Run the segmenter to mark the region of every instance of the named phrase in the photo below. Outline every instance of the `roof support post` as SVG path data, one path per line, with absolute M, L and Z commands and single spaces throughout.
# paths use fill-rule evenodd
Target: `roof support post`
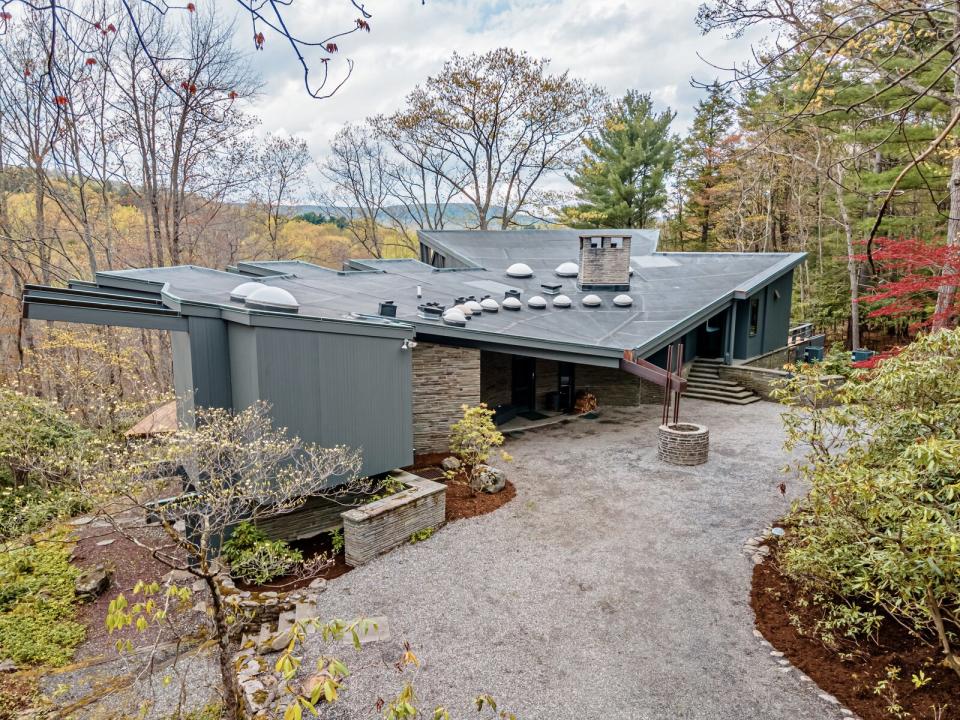
M 732 301 L 728 309 L 727 314 L 723 361 L 725 365 L 731 365 L 734 351 L 736 318 L 736 301 Z

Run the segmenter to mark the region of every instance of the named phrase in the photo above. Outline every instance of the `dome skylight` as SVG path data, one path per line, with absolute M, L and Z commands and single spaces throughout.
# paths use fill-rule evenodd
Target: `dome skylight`
M 560 277 L 577 277 L 579 270 L 577 263 L 571 262 L 563 262 L 555 270 L 555 274 Z
M 589 307 L 593 307 L 600 306 L 602 302 L 601 298 L 597 295 L 593 294 L 589 294 L 582 299 L 582 305 Z
M 298 312 L 299 304 L 293 295 L 282 288 L 264 285 L 260 285 L 260 287 L 251 292 L 246 296 L 245 303 L 248 308 L 284 312 Z
M 553 298 L 553 303 L 554 307 L 561 308 L 568 308 L 571 306 L 572 302 L 568 296 L 561 294 Z
M 470 300 L 463 304 L 474 314 L 480 314 L 483 309 L 481 303 L 475 300 Z
M 243 302 L 249 294 L 264 286 L 258 282 L 248 281 L 236 286 L 230 293 L 230 300 L 238 302 Z
M 522 304 L 520 300 L 515 297 L 511 296 L 504 299 L 502 303 L 502 307 L 507 310 L 519 310 L 522 308 Z
M 540 296 L 533 296 L 528 299 L 527 303 L 529 307 L 536 309 L 541 309 L 546 308 L 547 304 L 546 300 Z
M 628 307 L 632 305 L 633 301 L 632 297 L 626 294 L 621 294 L 616 296 L 613 300 L 614 305 L 621 307 Z
M 533 276 L 533 272 L 529 265 L 522 263 L 514 263 L 507 268 L 506 272 L 507 276 L 517 278 L 528 278 Z
M 500 306 L 498 302 L 492 298 L 488 297 L 479 302 L 483 310 L 487 312 L 499 312 Z
M 447 310 L 442 314 L 442 319 L 445 324 L 457 326 L 465 326 L 467 322 L 467 318 L 461 310 L 456 307 Z

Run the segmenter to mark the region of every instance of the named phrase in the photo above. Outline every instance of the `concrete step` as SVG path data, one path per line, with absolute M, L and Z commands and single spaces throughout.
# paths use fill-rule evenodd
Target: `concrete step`
M 722 389 L 706 387 L 699 387 L 689 388 L 687 392 L 693 391 L 702 394 L 714 396 L 720 398 L 743 399 L 755 395 L 750 391 L 742 388 L 736 389 Z
M 699 358 L 699 357 L 694 360 L 694 365 L 698 364 L 711 365 L 715 366 L 723 364 L 723 358 Z
M 725 395 L 719 395 L 696 390 L 689 390 L 683 394 L 683 398 L 691 398 L 707 400 L 729 404 L 738 405 L 747 405 L 761 400 L 758 396 L 751 394 L 746 397 L 732 397 Z
M 700 377 L 705 378 L 720 379 L 720 376 L 718 372 L 698 369 L 693 369 L 687 374 L 687 378 L 695 378 Z
M 701 377 L 688 377 L 688 387 L 693 386 L 707 386 L 721 388 L 735 388 L 740 387 L 735 381 L 722 379 L 715 377 Z

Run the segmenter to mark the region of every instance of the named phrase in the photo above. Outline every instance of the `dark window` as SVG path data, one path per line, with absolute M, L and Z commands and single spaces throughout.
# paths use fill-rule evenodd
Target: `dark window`
M 612 248 L 617 249 L 622 248 L 622 238 L 612 238 L 610 242 L 611 242 L 611 246 Z
M 601 248 L 602 242 L 602 238 L 598 237 L 594 237 L 590 238 L 590 248 L 597 249 Z
M 756 336 L 758 332 L 759 322 L 759 298 L 754 297 L 750 301 L 750 313 L 749 336 Z

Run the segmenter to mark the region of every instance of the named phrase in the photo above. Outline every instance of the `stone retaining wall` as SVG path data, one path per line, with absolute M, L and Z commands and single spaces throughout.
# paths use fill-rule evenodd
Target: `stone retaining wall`
M 787 379 L 790 375 L 786 371 L 743 365 L 735 365 L 731 366 L 718 366 L 718 372 L 721 379 L 735 381 L 740 385 L 754 392 L 766 401 L 777 401 L 772 397 L 772 392 L 777 382 Z M 838 386 L 844 383 L 844 378 L 838 375 L 823 376 L 823 380 Z
M 463 416 L 462 404 L 473 406 L 480 403 L 481 393 L 480 350 L 456 347 L 421 342 L 412 352 L 412 395 L 414 452 L 418 454 L 447 451 L 449 443 L 450 427 Z
M 342 513 L 345 547 L 345 559 L 347 564 L 354 567 L 365 564 L 379 555 L 407 542 L 412 534 L 428 528 L 438 528 L 445 520 L 445 485 L 418 477 L 406 472 L 400 471 L 393 473 L 393 477 L 408 486 L 405 490 L 382 499 Z
M 705 426 L 692 423 L 679 423 L 675 425 L 661 425 L 658 430 L 658 457 L 661 461 L 676 465 L 698 465 L 707 462 L 709 446 L 709 431 Z

